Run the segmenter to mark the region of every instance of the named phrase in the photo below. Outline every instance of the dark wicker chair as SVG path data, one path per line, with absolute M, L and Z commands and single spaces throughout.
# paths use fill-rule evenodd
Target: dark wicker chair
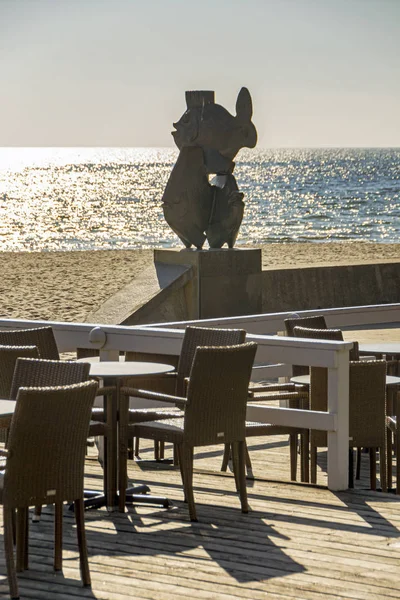
M 286 335 L 290 337 L 295 337 L 294 328 L 296 326 L 298 326 L 316 329 L 327 329 L 327 326 L 325 318 L 323 315 L 314 315 L 316 316 L 300 317 L 285 319 L 284 323 L 286 331 Z M 292 375 L 295 376 L 304 375 L 309 373 L 309 369 L 307 366 L 297 365 L 292 365 Z
M 15 365 L 18 357 L 29 357 L 36 358 L 39 356 L 38 351 L 36 346 L 0 346 L 0 397 L 5 399 L 10 397 L 10 393 Z M 9 421 L 8 419 L 3 422 L 0 422 L 0 441 L 5 443 L 7 434 L 7 429 L 9 425 Z
M 0 345 L 17 346 L 36 346 L 39 353 L 39 357 L 43 359 L 58 360 L 60 359 L 59 353 L 53 331 L 51 327 L 40 327 L 40 328 L 9 330 L 0 330 Z
M 372 491 L 376 489 L 376 449 L 380 449 L 380 475 L 382 490 L 387 491 L 387 434 L 386 411 L 386 361 L 358 361 L 350 362 L 349 405 L 349 448 L 370 448 L 370 483 Z M 310 410 L 327 411 L 327 369 L 319 367 L 311 367 L 310 398 Z M 327 436 L 326 432 L 311 430 L 310 440 L 311 454 L 311 482 L 316 483 L 316 461 L 317 447 L 327 447 Z M 351 486 L 352 472 L 349 478 Z
M 315 328 L 300 326 L 296 325 L 293 330 L 294 337 L 316 339 L 328 340 L 335 341 L 344 341 L 343 333 L 341 329 Z M 350 351 L 349 356 L 350 360 L 355 361 L 360 360 L 359 349 L 359 345 L 357 341 L 353 341 L 353 347 Z
M 13 376 L 16 362 L 18 357 L 34 358 L 38 358 L 39 356 L 38 350 L 36 346 L 0 346 L 0 398 L 9 398 L 10 394 Z
M 337 341 L 344 341 L 343 334 L 340 329 L 316 328 L 295 325 L 293 328 L 293 336 L 301 338 Z M 357 341 L 353 341 L 353 347 L 349 353 L 349 359 L 353 361 L 359 360 L 359 345 Z M 349 450 L 349 485 L 353 486 L 353 451 Z M 311 471 L 312 475 L 311 480 L 315 484 L 316 470 L 316 453 L 311 453 Z M 360 479 L 361 459 L 361 448 L 357 448 L 357 471 L 356 478 Z
M 145 397 L 137 393 L 138 389 L 150 391 L 145 398 L 150 398 L 152 392 L 164 393 L 168 395 L 185 396 L 185 380 L 189 377 L 193 359 L 197 346 L 225 346 L 244 343 L 247 333 L 242 329 L 222 329 L 206 327 L 195 327 L 189 326 L 185 329 L 180 356 L 178 357 L 160 354 L 127 353 L 126 360 L 148 360 L 170 364 L 177 364 L 176 371 L 158 378 L 128 379 L 123 380 L 124 395 Z M 170 419 L 181 415 L 180 410 L 172 407 L 137 408 L 129 408 L 129 423 L 133 424 L 145 421 L 153 421 L 161 419 Z M 122 402 L 121 415 L 127 414 L 129 400 L 125 398 Z M 155 443 L 156 457 L 163 458 L 163 443 L 159 451 L 157 442 Z M 135 456 L 139 456 L 139 437 L 136 437 Z M 124 429 L 119 434 L 129 435 L 129 430 Z M 152 399 L 162 401 L 162 397 L 157 395 Z M 126 469 L 122 463 L 121 468 L 124 472 Z M 125 426 L 123 421 L 121 427 Z
M 20 387 L 50 387 L 64 385 L 70 385 L 84 382 L 89 380 L 90 363 L 71 361 L 58 361 L 38 359 L 22 358 L 18 358 L 16 362 L 9 398 L 16 399 Z M 89 430 L 89 436 L 106 436 L 108 431 L 107 423 L 91 420 Z M 37 506 L 36 511 L 35 520 L 39 520 L 41 506 Z
M 223 443 L 233 445 L 233 460 L 236 485 L 240 495 L 242 512 L 248 512 L 245 470 L 245 423 L 249 381 L 257 346 L 253 343 L 245 343 L 235 346 L 213 347 L 198 347 L 194 358 L 187 390 L 187 398 L 172 397 L 174 401 L 185 407 L 184 416 L 180 418 L 138 424 L 134 426 L 134 434 L 147 439 L 161 439 L 175 444 L 177 449 L 183 484 L 191 520 L 196 522 L 197 516 L 193 491 L 193 447 L 211 445 Z
M 90 577 L 84 523 L 84 510 L 83 503 L 84 489 L 83 480 L 86 442 L 93 403 L 98 383 L 91 381 L 76 385 L 48 388 L 21 388 L 18 393 L 16 407 L 11 424 L 8 443 L 7 458 L 5 473 L 0 475 L 0 501 L 3 506 L 5 555 L 10 592 L 12 599 L 19 597 L 16 573 L 28 568 L 28 510 L 31 505 L 55 503 L 55 535 L 54 568 L 60 571 L 62 567 L 62 510 L 64 501 L 74 501 L 82 579 L 85 586 L 90 586 Z M 17 567 L 15 570 L 13 543 L 13 512 L 18 510 L 17 543 Z

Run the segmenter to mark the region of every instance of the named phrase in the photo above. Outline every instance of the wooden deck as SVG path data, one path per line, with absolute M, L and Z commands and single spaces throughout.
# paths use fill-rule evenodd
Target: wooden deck
M 52 569 L 53 520 L 51 507 L 45 508 L 41 523 L 30 525 L 30 569 L 18 576 L 21 598 L 56 600 L 87 598 L 114 600 L 139 599 L 165 600 L 194 599 L 204 600 L 253 599 L 356 599 L 399 598 L 400 591 L 400 499 L 393 495 L 367 491 L 368 460 L 364 456 L 363 475 L 354 492 L 333 493 L 322 487 L 288 483 L 289 464 L 287 438 L 272 437 L 249 440 L 256 481 L 250 481 L 248 490 L 251 512 L 247 515 L 241 514 L 232 474 L 220 474 L 221 452 L 219 448 L 199 449 L 196 459 L 195 486 L 199 523 L 190 523 L 182 495 L 179 471 L 170 465 L 131 463 L 129 476 L 135 481 L 149 482 L 153 493 L 167 495 L 175 505 L 170 510 L 150 506 L 130 507 L 125 514 L 109 513 L 104 509 L 87 511 L 86 522 L 93 589 L 81 588 L 73 514 L 65 510 L 64 563 L 63 573 L 54 573 Z M 87 459 L 87 488 L 101 487 L 102 472 L 94 455 Z M 0 591 L 1 597 L 8 597 L 2 540 Z M 325 453 L 320 453 L 319 482 L 325 483 Z M 144 447 L 143 458 L 152 456 L 150 448 Z

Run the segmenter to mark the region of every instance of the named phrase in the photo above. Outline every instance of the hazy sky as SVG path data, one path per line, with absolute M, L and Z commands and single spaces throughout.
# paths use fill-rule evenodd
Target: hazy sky
M 254 121 L 259 133 L 259 147 L 312 146 L 400 146 L 400 0 L 0 0 L 0 146 L 170 146 L 172 124 L 185 110 L 184 91 L 190 89 L 215 89 L 216 101 L 234 113 L 237 93 L 242 85 L 249 88 L 253 99 Z

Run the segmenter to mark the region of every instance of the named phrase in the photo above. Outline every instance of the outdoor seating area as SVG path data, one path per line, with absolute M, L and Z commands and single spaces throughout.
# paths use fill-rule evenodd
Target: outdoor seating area
M 181 328 L 117 329 L 119 344 L 95 357 L 72 359 L 71 350 L 81 347 L 82 337 L 63 336 L 55 325 L 0 330 L 1 427 L 5 433 L 1 477 L 5 564 L 11 597 L 49 598 L 46 582 L 52 581 L 53 598 L 71 593 L 70 585 L 80 597 L 109 598 L 129 597 L 127 581 L 150 577 L 153 585 L 134 596 L 153 599 L 165 579 L 171 598 L 186 592 L 191 598 L 199 587 L 207 597 L 261 597 L 266 591 L 276 597 L 316 597 L 312 581 L 321 579 L 318 589 L 334 579 L 335 596 L 343 597 L 343 582 L 347 580 L 356 598 L 383 597 L 395 595 L 397 580 L 374 577 L 369 590 L 358 582 L 353 568 L 357 553 L 351 542 L 351 533 L 371 534 L 387 541 L 377 562 L 393 568 L 398 562 L 396 512 L 400 496 L 397 425 L 400 382 L 399 355 L 391 348 L 388 371 L 385 354 L 344 339 L 343 331 L 318 315 L 319 322 L 291 323 L 293 336 L 255 334 L 233 318 L 223 327 L 205 322 L 181 324 Z M 193 541 L 211 553 L 197 573 L 171 577 L 168 571 L 188 559 L 197 564 L 201 556 L 191 550 Z M 319 538 L 316 532 L 331 520 L 335 540 Z M 218 579 L 219 595 L 213 596 L 213 570 L 223 568 L 227 577 Z M 69 455 L 69 428 L 81 436 L 72 442 L 75 452 Z M 164 570 L 157 571 L 150 559 L 164 556 Z M 132 438 L 141 439 L 139 455 L 134 461 Z M 368 554 L 368 561 L 358 565 L 362 571 L 377 560 Z M 121 579 L 122 590 L 111 588 L 111 578 Z M 43 549 L 41 540 L 49 538 L 52 526 L 56 535 Z M 158 339 L 154 362 L 151 353 L 152 338 Z M 213 562 L 212 556 L 225 550 L 227 557 Z M 98 331 L 89 330 L 89 340 L 102 338 Z M 74 509 L 77 531 L 73 531 L 70 509 Z M 357 448 L 357 466 L 354 478 L 353 448 Z M 282 521 L 293 532 L 278 532 Z M 95 396 L 101 399 L 101 408 L 93 409 Z M 87 398 L 78 411 L 79 393 Z M 146 408 L 135 408 L 136 399 L 145 403 Z M 155 400 L 167 407 L 150 408 Z M 101 441 L 88 446 L 89 436 Z M 327 562 L 325 575 L 321 570 L 321 560 Z M 364 538 L 360 543 L 364 553 L 368 545 Z M 316 547 L 305 551 L 312 539 Z M 385 548 L 391 560 L 385 563 Z M 296 365 L 303 374 L 294 375 Z M 362 459 L 368 450 L 370 461 Z M 68 545 L 63 557 L 63 541 Z

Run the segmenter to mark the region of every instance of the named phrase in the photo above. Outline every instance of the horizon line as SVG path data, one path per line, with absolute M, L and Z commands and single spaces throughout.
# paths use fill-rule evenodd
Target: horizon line
M 0 150 L 7 149 L 23 149 L 27 148 L 34 149 L 59 149 L 63 148 L 108 149 L 120 149 L 124 148 L 129 149 L 151 149 L 180 150 L 175 146 L 128 146 L 124 145 L 120 146 L 88 145 L 64 145 L 60 146 L 56 145 L 27 145 L 23 146 L 19 145 L 8 145 L 6 146 L 0 145 Z M 338 145 L 324 145 L 320 146 L 265 146 L 253 148 L 242 148 L 238 151 L 243 150 L 249 151 L 254 150 L 263 150 L 306 149 L 400 149 L 400 145 L 370 145 L 346 145 L 342 146 Z

